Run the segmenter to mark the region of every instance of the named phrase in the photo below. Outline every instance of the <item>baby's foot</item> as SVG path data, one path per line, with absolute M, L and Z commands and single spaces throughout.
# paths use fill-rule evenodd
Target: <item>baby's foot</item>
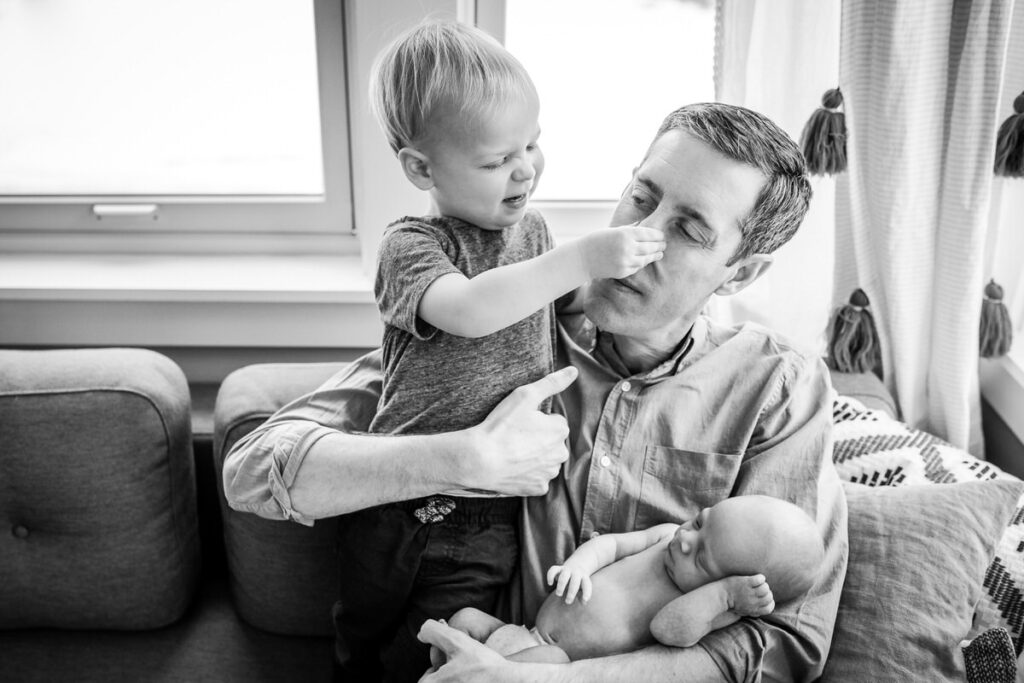
M 759 574 L 750 576 L 733 576 L 723 579 L 728 597 L 729 609 L 742 616 L 756 617 L 771 613 L 774 609 L 775 605 L 772 593 L 764 576 Z

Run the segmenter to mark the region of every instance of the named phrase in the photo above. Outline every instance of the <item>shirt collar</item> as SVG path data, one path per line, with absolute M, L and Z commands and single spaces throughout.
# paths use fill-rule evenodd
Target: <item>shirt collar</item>
M 629 377 L 633 375 L 622 360 L 614 345 L 614 335 L 596 328 L 589 351 L 594 358 L 623 377 Z M 694 330 L 697 326 L 696 322 L 667 358 L 657 366 L 649 371 L 635 376 L 640 379 L 654 380 L 676 374 L 679 370 L 682 363 L 694 346 Z

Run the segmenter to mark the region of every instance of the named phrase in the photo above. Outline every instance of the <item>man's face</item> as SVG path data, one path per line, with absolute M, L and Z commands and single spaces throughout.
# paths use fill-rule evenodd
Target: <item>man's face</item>
M 667 245 L 663 258 L 622 280 L 597 280 L 590 285 L 583 307 L 587 316 L 603 330 L 648 344 L 672 348 L 686 333 L 712 293 L 733 279 L 746 260 L 726 265 L 741 241 L 740 221 L 750 213 L 767 178 L 757 169 L 726 157 L 682 130 L 667 131 L 655 142 L 618 203 L 610 225 L 615 226 L 638 224 L 663 229 Z

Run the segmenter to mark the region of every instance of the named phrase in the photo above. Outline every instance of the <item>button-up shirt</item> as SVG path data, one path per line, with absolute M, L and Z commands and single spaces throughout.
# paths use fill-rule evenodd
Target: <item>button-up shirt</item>
M 745 619 L 706 635 L 700 644 L 731 680 L 809 680 L 819 676 L 829 649 L 847 558 L 846 504 L 831 458 L 832 391 L 827 370 L 820 359 L 794 347 L 760 326 L 721 327 L 701 317 L 669 358 L 650 371 L 632 374 L 615 350 L 615 336 L 601 333 L 581 315 L 561 317 L 556 365 L 576 365 L 580 377 L 554 401 L 570 425 L 570 457 L 545 496 L 528 498 L 523 509 L 520 571 L 510 587 L 505 615 L 530 626 L 548 590 L 543 581 L 548 567 L 562 562 L 579 544 L 600 533 L 632 531 L 665 522 L 681 522 L 728 496 L 763 493 L 793 502 L 816 519 L 826 545 L 826 559 L 818 582 L 805 598 L 778 605 L 773 613 L 758 619 Z M 352 430 L 373 411 L 374 387 L 379 391 L 379 358 L 372 354 L 323 387 L 335 400 L 328 410 L 325 398 L 294 403 L 288 416 L 274 416 L 279 428 L 264 429 L 238 444 L 233 455 L 233 506 L 272 518 L 306 521 L 290 507 L 287 491 L 308 447 L 324 433 L 337 428 Z

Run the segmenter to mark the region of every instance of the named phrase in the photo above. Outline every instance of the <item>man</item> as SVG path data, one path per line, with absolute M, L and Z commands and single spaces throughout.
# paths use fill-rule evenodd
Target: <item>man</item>
M 792 236 L 806 212 L 810 191 L 799 149 L 780 128 L 754 112 L 718 103 L 683 106 L 666 119 L 613 214 L 612 226 L 641 224 L 665 231 L 665 257 L 626 279 L 594 281 L 586 291 L 583 316 L 566 317 L 559 323 L 558 364 L 575 367 L 579 378 L 554 401 L 569 428 L 571 455 L 560 472 L 565 422 L 532 409 L 546 396 L 563 390 L 575 372 L 565 369 L 513 393 L 478 427 L 453 434 L 384 438 L 351 434 L 367 425 L 379 394 L 379 357 L 372 354 L 285 415 L 279 415 L 231 452 L 224 467 L 227 496 L 234 508 L 303 521 L 455 489 L 488 489 L 511 495 L 535 495 L 524 506 L 520 571 L 501 616 L 531 625 L 544 594 L 543 573 L 596 533 L 628 531 L 688 518 L 725 497 L 757 493 L 788 499 L 815 517 L 826 544 L 825 569 L 804 603 L 782 605 L 763 619 L 745 619 L 706 636 L 698 646 L 684 649 L 660 647 L 563 665 L 530 665 L 507 662 L 467 636 L 433 620 L 425 623 L 419 637 L 444 651 L 449 661 L 426 680 L 474 680 L 486 677 L 514 680 L 809 680 L 818 677 L 827 655 L 846 563 L 846 507 L 831 460 L 831 390 L 824 364 L 760 327 L 723 328 L 699 314 L 712 294 L 729 295 L 746 287 L 770 267 L 772 252 Z

